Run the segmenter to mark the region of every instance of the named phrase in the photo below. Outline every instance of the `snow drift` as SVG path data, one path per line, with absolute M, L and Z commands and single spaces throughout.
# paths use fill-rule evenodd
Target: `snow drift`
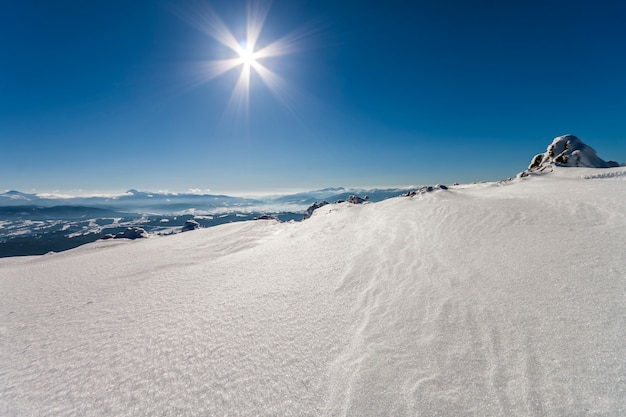
M 368 204 L 330 204 L 317 208 L 309 220 L 295 224 L 261 221 L 229 224 L 167 237 L 101 241 L 62 253 L 33 257 L 0 259 L 0 415 L 379 416 L 383 415 L 468 416 L 545 416 L 586 415 L 623 416 L 626 412 L 626 182 L 625 168 L 608 168 L 604 177 L 592 177 L 599 170 L 556 167 L 551 174 L 517 179 L 506 183 L 465 185 Z

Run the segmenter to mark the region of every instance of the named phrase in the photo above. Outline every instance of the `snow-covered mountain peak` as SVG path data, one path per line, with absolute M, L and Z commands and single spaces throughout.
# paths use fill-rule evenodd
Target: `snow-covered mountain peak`
M 126 191 L 126 193 L 122 196 L 132 196 L 136 197 L 145 196 L 149 193 L 139 191 L 136 189 L 130 189 Z
M 619 164 L 613 161 L 606 161 L 597 156 L 596 151 L 591 147 L 587 145 L 578 137 L 570 134 L 556 137 L 548 147 L 545 153 L 536 155 L 532 160 L 528 168 L 522 175 L 537 171 L 543 171 L 547 168 L 553 166 L 603 168 L 617 167 Z
M 0 199 L 3 200 L 5 199 L 15 201 L 31 201 L 33 196 L 18 191 L 12 190 L 10 190 L 0 194 Z

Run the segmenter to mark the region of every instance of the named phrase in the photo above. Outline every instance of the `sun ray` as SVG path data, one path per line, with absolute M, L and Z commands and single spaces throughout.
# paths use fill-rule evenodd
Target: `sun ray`
M 212 16 L 211 21 L 213 22 L 207 27 L 211 29 L 208 34 L 225 46 L 231 49 L 236 51 L 239 45 L 235 37 L 221 20 L 216 16 Z
M 297 30 L 288 34 L 266 46 L 256 51 L 257 59 L 285 55 L 297 52 L 302 49 L 302 43 L 305 39 L 310 37 L 319 31 L 319 26 L 312 23 L 310 23 Z
M 284 84 L 283 79 L 274 72 L 270 70 L 265 66 L 258 62 L 255 62 L 252 66 L 259 75 L 263 81 L 269 88 L 275 94 L 279 92 Z
M 254 49 L 257 43 L 269 10 L 270 3 L 252 2 L 248 2 L 247 7 L 246 44 L 252 49 Z
M 288 99 L 293 90 L 285 80 L 277 74 L 258 62 L 258 61 L 252 66 L 273 95 L 277 99 L 289 110 L 293 113 L 293 103 Z
M 223 45 L 234 51 L 236 51 L 239 46 L 237 39 L 223 21 L 219 18 L 217 14 L 209 4 L 202 2 L 198 2 L 196 7 L 192 11 L 173 6 L 173 11 L 182 19 L 187 22 L 192 26 L 216 40 Z
M 235 114 L 243 115 L 246 122 L 248 121 L 249 113 L 249 98 L 250 84 L 251 66 L 246 66 L 244 65 L 232 93 L 228 103 L 227 108 Z
M 206 82 L 221 75 L 235 68 L 240 65 L 240 59 L 234 58 L 220 60 L 212 61 L 208 61 L 203 64 L 203 68 L 206 78 Z

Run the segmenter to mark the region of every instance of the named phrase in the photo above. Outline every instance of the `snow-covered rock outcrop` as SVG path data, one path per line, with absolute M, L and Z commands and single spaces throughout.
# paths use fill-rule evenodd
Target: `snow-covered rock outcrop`
M 143 238 L 147 238 L 148 234 L 144 228 L 138 227 L 132 226 L 134 227 L 129 227 L 122 231 L 114 235 L 112 234 L 107 234 L 102 237 L 103 240 L 112 239 L 131 239 L 131 240 Z
M 307 208 L 306 212 L 303 217 L 303 221 L 311 217 L 314 211 L 321 207 L 326 206 L 324 205 L 330 204 L 325 200 L 321 202 L 316 202 L 311 205 Z
M 368 202 L 369 198 L 366 196 L 362 198 L 356 195 L 351 195 L 345 200 L 338 200 L 334 203 L 337 204 L 347 202 L 351 204 L 362 204 Z M 315 210 L 328 204 L 329 204 L 326 200 L 314 203 L 308 207 L 303 217 L 303 220 L 310 218 Z
M 186 220 L 181 229 L 181 232 L 185 232 L 195 230 L 200 228 L 200 224 L 196 221 L 192 219 Z
M 253 220 L 269 220 L 280 221 L 279 218 L 273 215 L 266 214 L 262 214 L 253 218 Z
M 362 198 L 356 195 L 350 195 L 347 200 L 348 203 L 355 204 L 362 204 L 368 201 L 368 197 Z
M 601 168 L 616 167 L 620 165 L 614 161 L 605 161 L 597 156 L 596 151 L 574 135 L 570 134 L 556 137 L 548 147 L 546 152 L 535 156 L 532 160 L 527 170 L 520 174 L 525 177 L 529 172 L 542 171 L 549 167 L 555 166 Z
M 421 187 L 417 190 L 413 190 L 401 195 L 401 196 L 406 197 L 412 197 L 421 194 L 423 194 L 437 190 L 448 190 L 448 187 L 442 184 L 438 184 L 434 186 L 423 186 Z

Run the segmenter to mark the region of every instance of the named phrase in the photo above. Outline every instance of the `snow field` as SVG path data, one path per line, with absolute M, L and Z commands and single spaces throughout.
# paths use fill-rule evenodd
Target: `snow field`
M 562 168 L 549 175 L 533 176 L 502 184 L 479 184 L 365 205 L 328 205 L 317 210 L 311 219 L 296 224 L 261 221 L 230 224 L 177 235 L 130 242 L 113 241 L 99 242 L 66 252 L 37 257 L 0 259 L 0 415 L 221 415 L 342 416 L 421 415 L 460 416 L 596 415 L 620 416 L 626 414 L 626 178 L 621 174 L 582 179 L 597 174 L 595 169 Z

